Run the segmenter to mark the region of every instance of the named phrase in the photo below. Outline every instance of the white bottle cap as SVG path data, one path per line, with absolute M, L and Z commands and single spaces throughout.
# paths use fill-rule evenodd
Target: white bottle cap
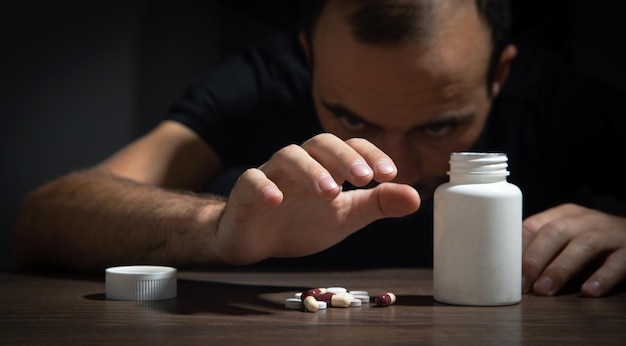
M 105 292 L 106 298 L 116 300 L 130 300 L 141 301 L 162 300 L 175 298 L 177 293 L 176 283 L 177 285 L 176 269 L 171 267 L 161 266 L 154 266 L 137 265 L 133 266 L 124 266 L 107 268 L 105 272 Z

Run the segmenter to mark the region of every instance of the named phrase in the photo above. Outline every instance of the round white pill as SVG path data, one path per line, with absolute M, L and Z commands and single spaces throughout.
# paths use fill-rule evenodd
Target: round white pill
M 343 294 L 347 293 L 347 289 L 343 287 L 327 287 L 326 290 L 328 292 L 336 294 Z
M 287 298 L 285 301 L 285 308 L 290 309 L 299 310 L 304 308 L 304 304 L 302 302 L 299 298 Z
M 327 303 L 323 301 L 318 301 L 318 310 L 328 309 L 327 308 Z
M 354 298 L 362 301 L 362 303 L 369 303 L 370 301 L 371 300 L 369 295 L 353 295 Z
M 350 302 L 350 307 L 358 307 L 362 306 L 362 301 L 358 299 L 351 299 Z
M 364 290 L 350 290 L 349 293 L 356 296 L 357 295 L 362 295 L 369 296 L 369 292 Z

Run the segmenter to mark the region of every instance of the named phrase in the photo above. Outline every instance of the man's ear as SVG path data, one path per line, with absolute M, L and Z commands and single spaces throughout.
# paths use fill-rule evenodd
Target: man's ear
M 298 36 L 299 42 L 302 47 L 308 65 L 311 65 L 312 58 L 311 53 L 309 42 L 307 35 L 303 30 L 302 32 L 300 32 Z
M 509 43 L 502 52 L 499 60 L 498 65 L 495 76 L 492 86 L 492 97 L 496 97 L 499 93 L 503 84 L 508 76 L 512 62 L 517 54 L 517 49 L 515 45 Z

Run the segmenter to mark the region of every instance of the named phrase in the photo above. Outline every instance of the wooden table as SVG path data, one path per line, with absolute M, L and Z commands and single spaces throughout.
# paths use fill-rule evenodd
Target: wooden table
M 428 269 L 373 269 L 361 270 L 297 272 L 281 271 L 226 271 L 178 272 L 177 298 L 152 302 L 114 301 L 105 299 L 104 274 L 92 276 L 57 273 L 0 273 L 0 345 L 31 344 L 85 345 L 90 344 L 195 344 L 212 345 L 221 344 L 326 345 L 347 344 L 370 345 L 393 344 L 472 344 L 489 345 L 556 344 L 581 345 L 626 344 L 626 294 L 623 290 L 608 297 L 597 299 L 584 298 L 574 291 L 554 297 L 539 297 L 524 294 L 521 304 L 498 307 L 469 307 L 445 305 L 434 301 L 432 295 L 432 271 Z M 284 300 L 307 288 L 341 286 L 354 290 L 367 290 L 372 294 L 389 291 L 398 295 L 396 304 L 384 308 L 369 306 L 346 308 L 329 308 L 315 313 L 285 309 Z

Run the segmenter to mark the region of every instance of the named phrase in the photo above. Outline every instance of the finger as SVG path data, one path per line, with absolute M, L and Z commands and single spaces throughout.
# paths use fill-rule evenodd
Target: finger
M 523 233 L 522 247 L 525 251 L 535 238 L 538 232 L 548 223 L 552 221 L 576 215 L 580 213 L 582 208 L 572 204 L 564 204 L 533 215 L 525 219 L 522 225 Z
M 219 219 L 218 230 L 212 235 L 214 239 L 208 243 L 218 259 L 224 263 L 241 265 L 253 263 L 266 258 L 269 252 L 268 247 L 272 240 L 263 241 L 267 236 L 256 231 L 258 227 L 257 222 L 258 216 L 266 213 L 268 209 L 280 204 L 283 199 L 283 195 L 273 182 L 267 178 L 261 170 L 252 168 L 246 170 L 241 174 L 230 193 L 227 205 Z M 263 239 L 259 240 L 260 235 Z
M 538 232 L 532 231 L 528 228 L 523 226 L 522 229 L 522 248 L 524 252 L 532 242 Z
M 380 185 L 378 196 L 378 206 L 380 209 L 383 217 L 401 217 L 412 213 L 418 210 L 421 204 L 421 200 L 418 191 L 409 185 L 388 183 L 384 183 Z
M 374 179 L 379 182 L 391 181 L 397 176 L 397 169 L 391 158 L 372 143 L 362 138 L 353 138 L 346 141 L 353 148 L 363 157 L 374 170 Z
M 586 296 L 591 297 L 599 297 L 607 294 L 621 282 L 626 280 L 626 248 L 622 248 L 609 255 L 602 266 L 595 271 L 581 287 L 581 293 Z
M 594 259 L 601 253 L 606 251 L 615 244 L 616 240 L 606 236 L 606 234 L 595 232 L 580 233 L 572 239 L 564 249 L 546 268 L 533 286 L 533 292 L 538 295 L 553 295 L 559 290 L 571 279 L 583 269 Z
M 231 193 L 232 196 L 238 196 L 236 202 L 242 205 L 249 205 L 258 203 L 260 201 L 263 205 L 271 207 L 279 205 L 282 201 L 283 197 L 282 193 L 275 183 L 268 179 L 264 173 L 258 169 L 246 169 L 238 179 Z
M 269 161 L 258 168 L 280 188 L 283 193 L 305 186 L 311 191 L 324 198 L 334 198 L 341 190 L 339 185 L 332 176 L 329 171 L 316 160 L 310 156 L 308 152 L 301 147 L 296 145 L 291 145 L 281 149 L 272 156 Z
M 537 232 L 542 228 L 548 223 L 558 219 L 566 218 L 572 216 L 580 215 L 585 208 L 577 205 L 571 204 L 564 204 L 546 210 L 540 213 L 535 214 L 525 219 L 523 223 L 524 228 L 531 232 Z
M 358 229 L 378 219 L 389 217 L 402 217 L 417 211 L 420 206 L 421 202 L 420 196 L 416 190 L 408 185 L 384 182 L 371 189 L 357 190 L 348 191 L 344 193 L 352 198 L 351 202 L 345 204 L 348 206 L 345 220 L 356 220 L 357 223 L 352 225 L 353 228 Z
M 536 234 L 534 238 L 523 253 L 522 262 L 523 292 L 528 292 L 532 285 L 546 267 L 553 259 L 565 246 L 574 234 L 574 230 L 578 225 L 575 224 L 577 218 L 566 218 L 552 221 L 544 225 Z
M 320 134 L 303 143 L 302 146 L 309 154 L 323 166 L 330 171 L 332 176 L 341 181 L 348 181 L 356 186 L 363 186 L 370 182 L 374 176 L 374 171 L 370 166 L 367 161 L 350 143 L 330 134 Z M 362 144 L 356 148 L 362 149 L 366 145 Z M 377 148 L 370 144 L 370 151 Z M 370 143 L 365 140 L 359 141 Z M 353 140 L 352 143 L 359 142 Z

